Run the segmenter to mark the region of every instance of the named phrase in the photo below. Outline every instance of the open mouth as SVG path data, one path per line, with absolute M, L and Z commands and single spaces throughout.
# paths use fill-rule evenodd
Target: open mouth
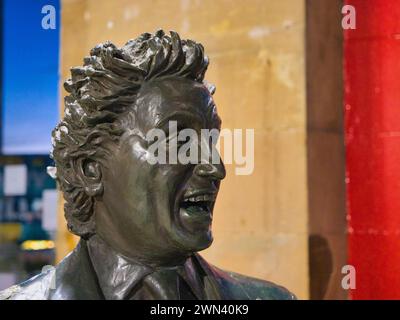
M 180 205 L 180 207 L 186 211 L 188 215 L 201 214 L 210 214 L 211 212 L 212 207 L 216 198 L 215 194 L 201 194 L 196 196 L 184 197 L 184 198 Z
M 201 230 L 208 230 L 211 224 L 212 218 L 212 211 L 216 197 L 216 193 L 208 191 L 199 191 L 195 192 L 189 192 L 183 196 L 183 198 L 179 204 L 179 217 L 182 224 L 186 229 L 192 232 L 197 232 Z

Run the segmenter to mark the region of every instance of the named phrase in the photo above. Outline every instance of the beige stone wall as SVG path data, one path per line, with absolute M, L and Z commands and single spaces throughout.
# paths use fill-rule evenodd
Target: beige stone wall
M 62 27 L 61 70 L 63 79 L 67 78 L 70 67 L 81 64 L 83 56 L 97 43 L 108 40 L 120 45 L 144 32 L 152 32 L 159 28 L 178 31 L 183 38 L 191 38 L 203 44 L 211 61 L 206 79 L 217 86 L 215 98 L 224 128 L 255 128 L 255 170 L 251 176 L 235 176 L 233 165 L 227 165 L 227 177 L 223 183 L 215 212 L 213 246 L 204 252 L 204 256 L 211 262 L 223 268 L 270 280 L 286 286 L 302 299 L 308 298 L 307 213 L 306 152 L 305 135 L 306 129 L 304 45 L 305 9 L 302 0 L 184 0 L 152 1 L 142 0 L 62 0 Z M 63 243 L 64 234 L 60 232 L 59 242 Z M 61 220 L 60 230 L 66 224 Z M 66 254 L 61 248 L 59 256 Z

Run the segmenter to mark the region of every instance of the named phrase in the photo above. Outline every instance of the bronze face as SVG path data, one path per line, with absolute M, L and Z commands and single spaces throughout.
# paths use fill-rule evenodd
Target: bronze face
M 193 129 L 200 134 L 201 129 L 220 129 L 220 122 L 211 96 L 205 85 L 186 79 L 170 78 L 147 83 L 142 87 L 137 96 L 136 114 L 127 117 L 134 120 L 130 121 L 118 144 L 111 147 L 111 156 L 101 170 L 104 191 L 102 197 L 95 202 L 95 217 L 96 233 L 119 252 L 127 256 L 148 263 L 164 264 L 175 263 L 177 259 L 184 258 L 191 253 L 207 248 L 212 242 L 211 224 L 214 205 L 221 179 L 226 175 L 223 163 L 217 164 L 150 164 L 147 160 L 149 143 L 145 138 L 147 132 L 155 127 L 165 131 L 167 141 L 173 138 L 168 135 L 168 121 L 176 121 L 179 129 Z

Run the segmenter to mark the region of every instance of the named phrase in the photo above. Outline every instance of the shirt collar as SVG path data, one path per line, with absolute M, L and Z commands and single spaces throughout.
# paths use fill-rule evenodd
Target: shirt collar
M 155 268 L 145 265 L 127 258 L 117 252 L 108 245 L 98 236 L 94 234 L 87 242 L 88 252 L 100 286 L 106 300 L 120 300 L 128 298 L 145 277 L 157 271 Z M 177 271 L 181 275 L 192 290 L 195 295 L 200 299 L 204 298 L 203 286 L 199 274 L 199 267 L 196 268 L 196 262 L 191 257 L 186 260 L 183 266 L 178 266 Z

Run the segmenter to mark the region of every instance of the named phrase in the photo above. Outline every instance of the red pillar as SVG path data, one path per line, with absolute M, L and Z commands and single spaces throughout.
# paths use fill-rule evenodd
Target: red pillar
M 350 0 L 346 3 L 352 5 L 356 8 L 356 30 L 345 30 L 345 119 L 347 202 L 349 234 L 349 263 L 356 267 L 356 289 L 351 291 L 351 299 L 400 299 L 400 0 Z

